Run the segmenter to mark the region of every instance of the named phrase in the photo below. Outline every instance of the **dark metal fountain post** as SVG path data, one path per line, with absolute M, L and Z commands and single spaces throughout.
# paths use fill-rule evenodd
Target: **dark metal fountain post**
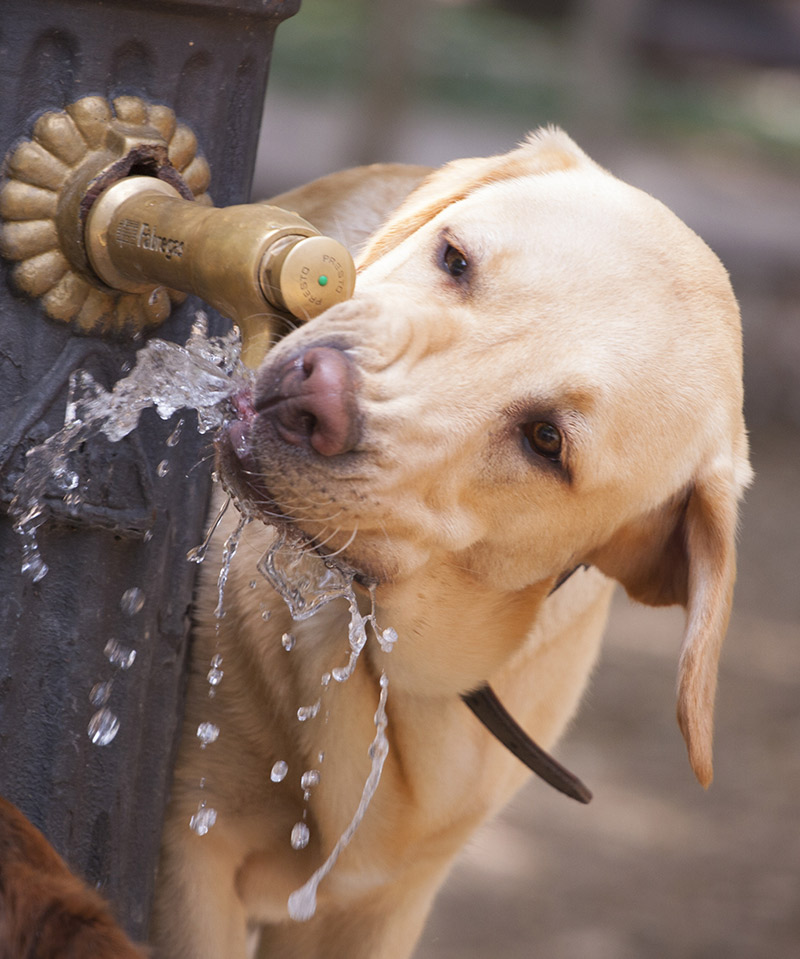
M 115 445 L 99 437 L 79 453 L 80 474 L 87 481 L 78 508 L 68 508 L 56 481 L 45 502 L 51 519 L 38 530 L 39 547 L 50 572 L 37 582 L 21 573 L 21 544 L 6 513 L 26 450 L 56 431 L 63 423 L 68 376 L 83 367 L 108 389 L 135 359 L 136 340 L 77 334 L 72 326 L 47 317 L 40 302 L 22 296 L 10 277 L 12 264 L 1 260 L 4 277 L 0 289 L 0 793 L 21 807 L 75 869 L 109 896 L 129 933 L 140 940 L 146 934 L 162 819 L 181 702 L 182 672 L 189 628 L 195 565 L 185 562 L 186 551 L 201 540 L 209 487 L 209 439 L 196 435 L 188 422 L 176 447 L 165 445 L 181 414 L 164 423 L 148 410 L 136 432 Z M 0 7 L 0 156 L 6 155 L 45 111 L 60 111 L 84 97 L 132 97 L 169 107 L 194 133 L 211 170 L 211 193 L 217 206 L 247 201 L 274 32 L 279 22 L 296 12 L 300 0 L 28 0 Z M 92 687 L 110 681 L 106 704 L 119 720 L 119 730 L 108 745 L 93 744 L 86 730 L 103 697 Z M 184 341 L 200 303 L 191 297 L 157 330 L 160 337 Z M 134 660 L 109 661 L 108 641 L 137 652 Z M 123 600 L 131 588 L 144 604 Z M 156 466 L 165 459 L 169 468 L 162 478 Z

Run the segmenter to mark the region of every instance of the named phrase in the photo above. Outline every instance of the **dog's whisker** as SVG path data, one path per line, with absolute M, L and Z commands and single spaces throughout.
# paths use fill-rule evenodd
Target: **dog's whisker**
M 335 557 L 345 552 L 354 542 L 358 532 L 358 525 L 353 530 L 347 542 L 338 549 L 327 556 L 331 557 Z

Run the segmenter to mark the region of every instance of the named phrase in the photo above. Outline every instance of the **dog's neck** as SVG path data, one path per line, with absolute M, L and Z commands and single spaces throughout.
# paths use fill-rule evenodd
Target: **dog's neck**
M 518 591 L 500 592 L 485 585 L 458 566 L 436 563 L 418 570 L 402 580 L 378 586 L 376 590 L 377 618 L 382 627 L 392 626 L 401 638 L 385 665 L 394 688 L 406 688 L 418 695 L 459 695 L 492 680 L 524 642 L 555 581 L 547 580 Z
M 427 571 L 376 591 L 378 622 L 392 625 L 403 638 L 393 652 L 390 664 L 386 664 L 391 683 L 424 695 L 426 691 L 433 695 L 458 693 L 465 704 L 495 738 L 521 762 L 556 789 L 581 802 L 589 802 L 592 794 L 583 783 L 539 746 L 512 717 L 489 684 L 492 679 L 528 638 L 543 603 L 558 590 L 578 568 L 516 592 L 499 593 L 486 587 L 459 567 L 437 566 L 436 576 Z M 406 609 L 416 609 L 413 621 L 406 622 Z M 470 646 L 464 641 L 476 637 Z M 443 677 L 451 687 L 444 688 Z

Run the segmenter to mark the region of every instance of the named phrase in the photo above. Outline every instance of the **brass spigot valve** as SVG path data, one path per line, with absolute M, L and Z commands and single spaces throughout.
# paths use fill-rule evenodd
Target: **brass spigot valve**
M 86 333 L 133 335 L 164 320 L 187 292 L 197 295 L 238 324 L 243 333 L 243 361 L 256 366 L 287 313 L 304 321 L 352 295 L 356 275 L 352 259 L 347 250 L 294 213 L 260 203 L 214 209 L 206 192 L 211 177 L 207 163 L 196 154 L 196 138 L 167 108 L 132 97 L 117 98 L 112 107 L 103 98 L 89 97 L 72 104 L 64 112 L 44 114 L 36 123 L 32 140 L 20 143 L 5 159 L 6 180 L 0 192 L 0 253 L 17 263 L 12 274 L 23 293 L 40 298 L 47 314 Z
M 182 198 L 176 189 L 158 178 L 130 176 L 106 190 L 94 203 L 87 218 L 84 237 L 89 261 L 98 278 L 110 288 L 141 294 L 159 285 L 197 295 L 238 324 L 243 334 L 245 364 L 254 365 L 266 351 L 276 326 L 270 320 L 278 309 L 305 321 L 353 294 L 355 274 L 351 256 L 340 243 L 322 235 L 298 215 L 266 204 L 238 205 L 220 209 L 198 205 Z

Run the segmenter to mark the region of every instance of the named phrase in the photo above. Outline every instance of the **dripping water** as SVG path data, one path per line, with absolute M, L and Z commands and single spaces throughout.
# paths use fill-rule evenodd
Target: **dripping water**
M 327 859 L 312 875 L 304 885 L 289 896 L 288 904 L 289 914 L 294 920 L 303 921 L 310 919 L 316 911 L 316 897 L 319 884 L 332 869 L 342 852 L 350 842 L 363 819 L 378 786 L 388 752 L 386 703 L 388 688 L 388 680 L 384 672 L 379 680 L 381 688 L 378 707 L 374 718 L 376 733 L 369 749 L 371 768 L 363 789 L 361 799 L 352 820 L 340 837 Z
M 224 544 L 221 563 L 217 581 L 217 604 L 214 611 L 216 638 L 215 650 L 211 658 L 207 675 L 208 691 L 209 698 L 213 698 L 224 677 L 224 661 L 220 649 L 220 621 L 225 615 L 225 592 L 232 563 L 236 554 L 244 530 L 250 521 L 250 517 L 241 515 L 235 528 Z M 206 799 L 200 799 L 196 813 L 190 818 L 189 827 L 199 836 L 206 835 L 216 822 L 217 810 L 207 804 Z M 209 721 L 202 721 L 197 728 L 196 734 L 201 750 L 216 742 L 220 734 L 219 726 Z M 211 536 L 218 525 L 230 501 L 226 501 L 212 526 L 211 533 L 204 539 L 202 560 L 205 555 Z M 204 776 L 198 785 L 201 791 L 205 789 L 206 780 Z
M 354 586 L 356 572 L 337 559 L 322 556 L 311 550 L 290 529 L 281 529 L 257 565 L 259 570 L 285 602 L 294 620 L 301 622 L 311 617 L 329 602 L 341 598 L 349 604 L 348 641 L 349 653 L 346 665 L 334 667 L 320 678 L 323 693 L 329 688 L 331 679 L 343 684 L 352 675 L 367 641 L 367 625 L 370 625 L 383 653 L 391 652 L 398 638 L 394 628 L 381 629 L 377 622 L 375 588 L 370 588 L 371 610 L 365 615 L 360 612 Z M 291 894 L 288 903 L 290 917 L 302 921 L 311 918 L 316 912 L 317 887 L 334 866 L 344 848 L 349 844 L 363 819 L 377 789 L 388 752 L 386 701 L 388 693 L 388 679 L 385 673 L 381 673 L 379 703 L 374 718 L 377 733 L 369 748 L 371 767 L 353 818 L 320 868 L 316 870 L 303 887 Z M 290 841 L 293 849 L 304 849 L 310 840 L 310 832 L 303 812 L 303 821 L 296 823 L 291 832 Z M 312 769 L 303 773 L 301 780 L 305 803 L 309 801 L 312 788 L 320 782 L 320 770 Z M 305 723 L 320 714 L 322 698 L 311 705 L 297 709 L 297 719 Z M 276 763 L 271 774 L 272 781 L 281 781 L 287 773 L 286 763 Z M 297 641 L 295 635 L 286 633 L 281 638 L 284 649 L 291 650 Z M 320 751 L 318 758 L 321 764 L 325 754 Z
M 152 406 L 165 421 L 181 408 L 196 409 L 199 433 L 222 427 L 227 414 L 227 400 L 251 383 L 253 374 L 240 363 L 238 333 L 209 339 L 204 315 L 200 314 L 184 347 L 152 338 L 137 354 L 135 367 L 108 392 L 84 370 L 72 375 L 63 428 L 27 453 L 25 470 L 15 486 L 10 512 L 22 548 L 21 571 L 37 583 L 47 575 L 48 567 L 40 552 L 37 531 L 47 519 L 45 498 L 55 486 L 68 506 L 78 506 L 82 496 L 80 478 L 71 467 L 70 457 L 83 442 L 100 432 L 116 443 L 135 429 L 142 411 Z M 376 621 L 374 592 L 371 613 L 361 615 L 353 585 L 355 572 L 337 560 L 323 559 L 283 531 L 259 562 L 258 569 L 284 599 L 295 621 L 304 621 L 333 599 L 342 598 L 349 604 L 348 660 L 322 675 L 323 692 L 350 678 L 367 641 L 366 626 L 370 625 L 383 652 L 390 652 L 398 636 L 393 629 L 380 630 Z M 389 680 L 382 673 L 378 709 L 375 715 L 376 735 L 370 747 L 371 767 L 355 815 L 322 867 L 288 900 L 291 917 L 306 920 L 316 911 L 316 890 L 354 835 L 376 791 L 388 750 L 385 707 Z M 102 746 L 113 741 L 120 724 L 110 707 L 112 680 L 94 683 L 89 702 L 96 708 L 88 731 L 92 741 Z M 247 518 L 243 518 L 227 545 L 218 585 L 217 626 L 224 613 L 224 589 L 233 556 Z M 197 835 L 205 835 L 217 820 L 217 811 L 202 797 L 189 825 Z M 122 671 L 132 666 L 137 652 L 109 639 L 105 651 L 110 664 Z M 211 697 L 224 677 L 222 657 L 217 649 L 211 659 L 207 677 Z M 215 744 L 221 732 L 215 724 L 204 720 L 196 730 L 201 749 Z M 202 544 L 190 552 L 186 559 L 202 563 L 228 500 Z M 311 835 L 305 821 L 295 824 L 290 841 L 294 848 L 305 848 Z M 125 615 L 136 615 L 145 599 L 132 588 L 122 604 Z M 301 779 L 306 802 L 318 780 L 319 770 L 306 770 Z M 321 700 L 298 709 L 298 720 L 314 720 L 321 708 Z M 273 765 L 269 778 L 277 784 L 288 775 L 288 765 L 280 760 Z M 183 425 L 181 419 L 166 442 L 171 449 L 179 442 Z M 159 477 L 169 474 L 169 458 L 164 458 L 157 467 Z M 289 633 L 283 647 L 289 652 L 294 644 Z M 270 610 L 262 609 L 262 619 L 269 620 Z M 200 779 L 201 793 L 207 783 Z

